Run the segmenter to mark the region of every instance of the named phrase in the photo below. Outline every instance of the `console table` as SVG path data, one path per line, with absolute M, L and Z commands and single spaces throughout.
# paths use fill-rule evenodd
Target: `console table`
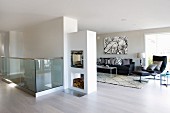
M 117 67 L 113 67 L 105 66 L 97 66 L 97 68 L 108 69 L 110 70 L 111 77 L 113 77 L 112 70 L 115 69 L 116 71 L 115 75 L 116 74 L 117 76 Z

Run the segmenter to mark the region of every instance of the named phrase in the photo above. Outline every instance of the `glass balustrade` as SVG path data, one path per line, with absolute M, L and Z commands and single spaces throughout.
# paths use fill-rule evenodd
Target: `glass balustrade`
M 0 64 L 1 62 L 1 72 L 3 76 L 3 78 L 11 81 L 21 87 L 31 91 L 35 93 L 58 87 L 63 86 L 63 60 L 62 58 L 44 59 L 40 59 L 22 58 L 5 57 L 1 57 Z
M 36 87 L 38 92 L 53 88 L 61 86 L 63 86 L 63 60 L 61 59 L 37 59 L 35 60 L 36 62 Z

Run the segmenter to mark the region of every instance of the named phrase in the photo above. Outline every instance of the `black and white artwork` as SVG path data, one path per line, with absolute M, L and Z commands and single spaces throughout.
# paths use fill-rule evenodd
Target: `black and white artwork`
M 106 37 L 104 40 L 104 53 L 107 54 L 127 54 L 128 50 L 128 44 L 127 37 L 125 36 L 123 37 Z

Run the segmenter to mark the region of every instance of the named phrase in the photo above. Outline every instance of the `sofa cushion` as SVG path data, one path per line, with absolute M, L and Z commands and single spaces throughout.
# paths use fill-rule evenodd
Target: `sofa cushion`
M 110 58 L 105 58 L 105 65 L 109 65 L 110 63 Z
M 107 59 L 107 64 L 110 65 L 110 59 Z
M 130 59 L 122 59 L 122 64 L 125 65 L 130 65 Z
M 147 70 L 152 70 L 153 71 L 156 67 L 158 65 L 154 64 L 150 64 L 147 68 Z
M 160 70 L 160 68 L 162 64 L 163 61 L 152 61 L 154 62 L 152 63 L 157 65 L 155 69 L 158 70 Z
M 104 64 L 105 62 L 104 58 L 100 58 L 100 64 Z
M 117 65 L 122 65 L 122 59 L 120 58 L 116 58 L 114 64 Z
M 117 58 L 110 58 L 110 65 L 115 65 L 115 59 Z

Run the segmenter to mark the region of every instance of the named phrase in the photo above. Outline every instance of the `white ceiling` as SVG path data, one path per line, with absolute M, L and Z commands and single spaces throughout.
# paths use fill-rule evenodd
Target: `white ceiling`
M 170 26 L 170 0 L 0 0 L 0 31 L 12 30 L 26 26 L 55 18 L 61 16 L 65 16 L 73 18 L 78 19 L 79 27 L 80 31 L 86 29 L 97 31 L 97 33 L 104 33 L 121 31 L 125 31 L 143 29 L 153 28 L 168 27 Z

